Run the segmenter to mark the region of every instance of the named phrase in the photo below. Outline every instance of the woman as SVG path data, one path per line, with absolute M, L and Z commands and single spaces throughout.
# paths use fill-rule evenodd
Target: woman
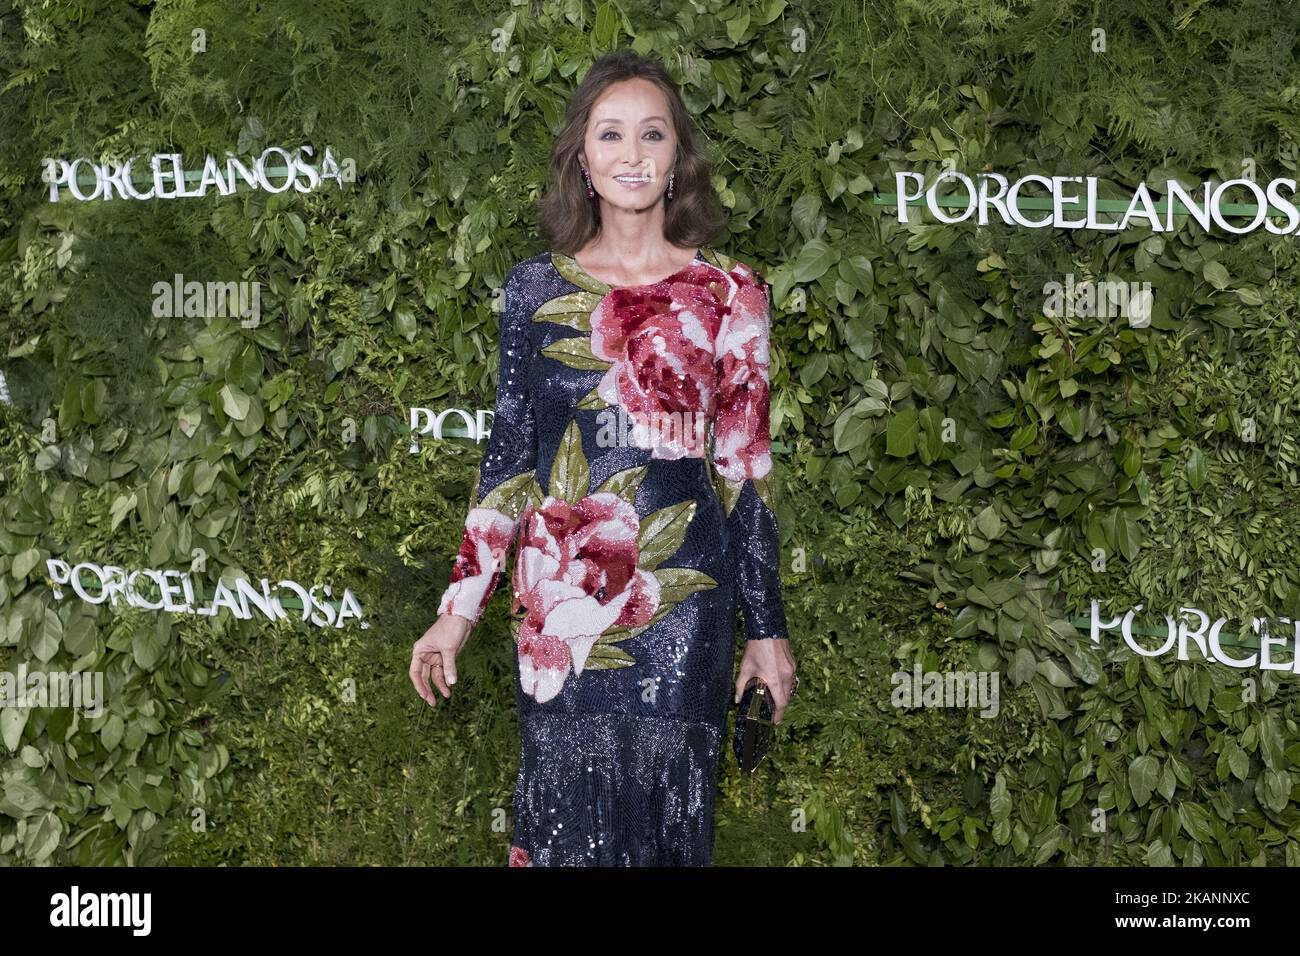
M 456 679 L 455 658 L 495 588 L 510 550 L 521 742 L 510 865 L 708 865 L 713 858 L 713 806 L 728 694 L 736 701 L 751 676 L 769 684 L 779 724 L 796 679 L 780 591 L 777 527 L 771 504 L 768 368 L 769 292 L 750 268 L 705 246 L 725 225 L 690 118 L 673 82 L 659 63 L 624 51 L 598 59 L 574 95 L 551 158 L 555 190 L 544 199 L 540 221 L 553 249 L 516 264 L 507 275 L 500 334 L 500 374 L 493 422 L 460 549 L 434 625 L 414 645 L 410 676 L 421 696 L 436 707 L 430 679 L 446 698 Z M 732 688 L 737 602 L 744 611 L 745 653 Z

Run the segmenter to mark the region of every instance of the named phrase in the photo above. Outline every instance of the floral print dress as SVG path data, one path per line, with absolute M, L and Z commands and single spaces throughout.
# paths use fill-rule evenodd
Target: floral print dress
M 546 252 L 516 264 L 506 278 L 499 343 L 500 369 L 495 411 L 461 545 L 439 608 L 477 622 L 511 557 L 512 617 L 521 741 L 509 865 L 706 865 L 712 862 L 714 797 L 726 712 L 733 699 L 737 613 L 742 611 L 744 640 L 787 637 L 772 492 L 769 423 L 769 291 L 750 267 L 710 249 L 700 249 L 690 265 L 653 284 L 614 288 L 586 273 L 571 256 Z

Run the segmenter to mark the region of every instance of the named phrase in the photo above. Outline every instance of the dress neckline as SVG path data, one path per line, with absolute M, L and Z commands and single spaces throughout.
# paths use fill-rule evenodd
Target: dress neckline
M 699 262 L 708 260 L 702 247 L 697 247 L 695 257 L 684 267 L 666 276 L 648 283 L 632 285 L 613 285 L 593 276 L 580 266 L 574 256 L 558 254 L 558 258 L 566 261 L 579 276 L 593 284 L 612 290 L 635 290 L 648 288 L 676 277 L 686 272 Z

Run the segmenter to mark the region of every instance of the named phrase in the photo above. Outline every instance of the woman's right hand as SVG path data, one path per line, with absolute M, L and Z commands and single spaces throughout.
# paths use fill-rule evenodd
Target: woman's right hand
M 469 620 L 451 613 L 445 613 L 416 641 L 413 647 L 410 677 L 417 691 L 432 707 L 436 707 L 437 696 L 430 687 L 430 679 L 448 700 L 451 695 L 450 686 L 456 682 L 456 656 L 463 647 L 474 623 Z

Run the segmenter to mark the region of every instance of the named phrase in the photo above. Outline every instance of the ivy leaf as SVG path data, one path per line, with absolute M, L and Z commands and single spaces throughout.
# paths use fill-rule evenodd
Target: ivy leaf
M 1229 769 L 1232 775 L 1243 781 L 1247 779 L 1249 771 L 1249 757 L 1241 747 L 1232 741 L 1227 752 L 1227 760 Z
M 739 45 L 742 40 L 749 25 L 750 19 L 749 11 L 745 10 L 738 13 L 728 21 L 726 27 L 728 36 L 732 43 Z
M 1172 799 L 1176 791 L 1177 782 L 1172 765 L 1172 761 L 1166 763 L 1161 772 L 1157 788 L 1160 794 L 1168 801 Z
M 44 663 L 48 663 L 56 654 L 61 644 L 63 635 L 63 622 L 53 608 L 47 607 L 44 612 L 43 619 L 43 625 L 39 630 L 38 635 L 32 643 L 32 651 L 35 656 Z
M 121 716 L 115 713 L 110 715 L 100 731 L 101 743 L 108 752 L 113 752 L 120 743 L 125 729 L 124 722 Z
M 1226 289 L 1231 280 L 1227 269 L 1220 262 L 1211 261 L 1204 264 L 1202 272 L 1203 276 L 1215 289 L 1220 290 Z
M 0 737 L 11 753 L 17 751 L 23 730 L 31 712 L 31 708 L 6 707 L 0 709 Z M 7 787 L 5 797 L 10 798 Z
M 1185 801 L 1179 805 L 1178 813 L 1180 821 L 1190 836 L 1199 843 L 1210 845 L 1215 844 L 1215 834 L 1207 810 L 1196 804 Z
M 1000 770 L 995 776 L 995 783 L 990 796 L 990 809 L 993 821 L 1005 821 L 1009 819 L 1012 807 L 1012 802 L 1008 792 L 1006 781 L 1003 774 Z
M 858 255 L 840 260 L 838 268 L 840 278 L 864 295 L 871 296 L 874 291 L 874 270 L 870 261 L 865 255 Z
M 116 497 L 110 510 L 111 520 L 110 530 L 116 530 L 128 514 L 136 508 L 138 502 L 136 493 L 132 492 L 129 496 L 124 494 Z M 18 564 L 15 560 L 15 569 Z
M 1034 861 L 1034 866 L 1040 866 L 1044 864 L 1058 851 L 1062 837 L 1059 827 L 1051 826 L 1039 834 L 1039 846 Z
M 870 419 L 859 417 L 849 408 L 836 419 L 832 432 L 833 441 L 836 452 L 847 452 L 864 444 L 871 439 L 873 428 Z
M 1187 462 L 1186 468 L 1190 485 L 1193 491 L 1198 491 L 1203 486 L 1207 476 L 1207 466 L 1205 457 L 1199 448 L 1193 448 Z
M 1036 441 L 1038 436 L 1038 422 L 1030 422 L 1016 429 L 1011 438 L 1010 446 L 1012 450 L 1019 451 L 1026 449 Z
M 1277 813 L 1283 812 L 1288 805 L 1291 789 L 1291 776 L 1289 772 L 1269 769 L 1264 772 L 1262 779 L 1263 796 L 1261 802 L 1269 809 Z
M 869 359 L 875 347 L 875 336 L 872 328 L 863 315 L 845 322 L 844 329 L 845 343 L 854 356 L 865 361 Z
M 1058 412 L 1058 422 L 1067 435 L 1075 442 L 1081 441 L 1083 437 L 1083 428 L 1081 415 L 1078 409 L 1071 405 L 1067 405 Z
M 619 30 L 619 12 L 617 6 L 611 2 L 601 3 L 597 10 L 595 25 L 591 35 L 592 50 L 603 50 L 611 48 Z
M 829 356 L 824 352 L 819 352 L 803 363 L 799 371 L 799 381 L 806 388 L 810 388 L 818 383 L 826 374 L 829 363 Z
M 1055 661 L 1049 660 L 1038 661 L 1037 669 L 1054 687 L 1073 687 L 1078 685 Z
M 152 670 L 164 654 L 166 636 L 170 634 L 170 618 L 164 615 L 158 617 L 156 627 L 140 627 L 132 637 L 132 652 L 136 665 L 146 671 Z
M 249 153 L 254 151 L 256 146 L 262 142 L 264 135 L 264 129 L 258 118 L 250 114 L 246 119 L 238 134 L 236 148 L 239 153 Z
M 1284 770 L 1286 765 L 1285 760 L 1284 743 L 1272 714 L 1265 712 L 1260 725 L 1260 755 L 1264 762 L 1265 766 L 1275 770 Z
M 839 258 L 839 251 L 821 239 L 812 239 L 804 245 L 794 263 L 794 279 L 796 283 L 806 283 L 821 278 Z
M 1037 661 L 1032 651 L 1024 647 L 1018 647 L 1015 652 L 1010 669 L 1010 676 L 1016 685 L 1022 684 L 1031 679 L 1037 672 Z
M 917 412 L 916 408 L 908 408 L 900 411 L 889 421 L 886 434 L 886 453 L 891 456 L 900 458 L 912 455 L 915 449 Z
M 249 411 L 243 420 L 235 421 L 235 429 L 244 437 L 251 436 L 261 429 L 265 421 L 261 399 L 256 396 L 251 396 Z
M 220 394 L 224 410 L 228 417 L 237 421 L 243 420 L 247 415 L 251 401 L 250 396 L 246 394 L 237 387 L 228 383 L 222 387 Z
M 1128 776 L 1129 786 L 1134 799 L 1138 806 L 1144 806 L 1148 803 L 1157 783 L 1159 771 L 1159 763 L 1155 756 L 1149 753 L 1135 758 L 1129 765 Z
M 12 576 L 17 580 L 24 580 L 30 572 L 40 562 L 40 551 L 36 548 L 30 548 L 14 557 L 11 570 Z
M 48 810 L 40 815 L 39 822 L 27 821 L 27 834 L 24 844 L 24 854 L 27 860 L 38 864 L 48 859 L 57 848 L 63 833 L 63 823 L 55 812 Z
M 394 316 L 394 328 L 397 334 L 409 342 L 413 342 L 418 332 L 418 326 L 414 314 L 410 309 L 403 307 L 397 310 Z
M 1113 550 L 1122 554 L 1130 561 L 1135 558 L 1139 550 L 1137 525 L 1128 516 L 1123 508 L 1116 507 L 1107 512 L 1101 519 L 1107 542 Z
M 1129 477 L 1135 477 L 1141 468 L 1142 460 L 1142 454 L 1137 445 L 1123 438 L 1117 447 L 1117 456 L 1124 474 Z
M 1173 856 L 1171 848 L 1158 838 L 1147 846 L 1146 859 L 1147 866 L 1173 866 Z
M 976 525 L 986 539 L 993 540 L 999 536 L 1004 528 L 1004 524 L 992 505 L 987 505 L 976 518 Z
M 728 97 L 737 102 L 743 101 L 742 90 L 742 79 L 740 70 L 734 59 L 719 59 L 707 61 L 713 77 L 722 88 Z

